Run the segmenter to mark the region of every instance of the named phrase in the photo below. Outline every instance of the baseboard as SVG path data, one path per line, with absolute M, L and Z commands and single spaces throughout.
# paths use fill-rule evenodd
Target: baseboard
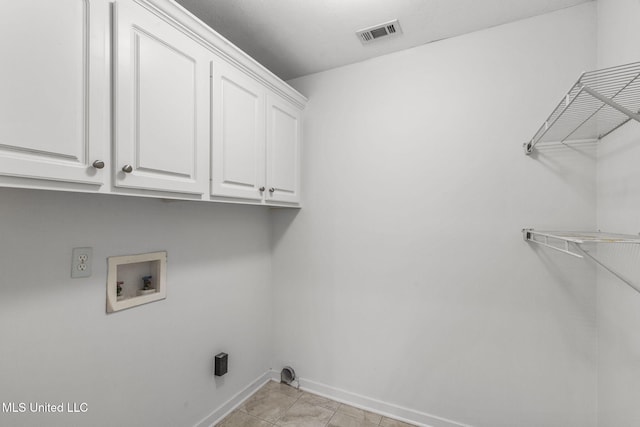
M 423 427 L 472 427 L 470 425 L 454 421 L 441 417 L 425 413 L 350 392 L 307 379 L 299 378 L 300 389 L 324 397 L 349 405 L 394 419 Z M 280 377 L 279 373 L 275 371 L 271 371 L 268 377 L 272 380 L 279 381 Z
M 195 427 L 211 427 L 220 421 L 238 407 L 266 383 L 272 380 L 272 371 L 267 371 L 238 393 L 198 423 Z

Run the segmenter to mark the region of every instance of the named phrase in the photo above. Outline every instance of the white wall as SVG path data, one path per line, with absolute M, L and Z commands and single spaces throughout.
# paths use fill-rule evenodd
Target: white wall
M 11 189 L 0 190 L 0 402 L 88 402 L 87 414 L 0 414 L 0 425 L 23 426 L 45 425 L 50 426 L 187 426 L 196 424 L 270 368 L 271 344 L 271 275 L 269 213 L 265 208 L 188 202 L 170 202 L 101 195 L 72 194 Z M 112 314 L 105 314 L 106 256 L 156 251 L 168 250 L 168 299 Z M 93 276 L 88 279 L 69 279 L 72 247 L 93 246 Z M 222 350 L 230 354 L 228 375 L 216 380 L 212 373 L 212 357 Z
M 540 149 L 535 159 L 525 156 L 520 145 L 530 137 L 581 71 L 595 68 L 596 10 L 594 2 L 558 12 L 432 44 L 294 80 L 290 83 L 310 98 L 305 117 L 304 208 L 299 213 L 283 212 L 274 217 L 274 311 L 276 352 L 274 369 L 290 363 L 307 384 L 348 392 L 412 409 L 416 420 L 431 420 L 429 414 L 476 426 L 594 427 L 596 418 L 595 269 L 584 261 L 532 247 L 521 239 L 520 228 L 594 229 L 595 225 L 595 147 Z
M 606 272 L 600 271 L 598 277 L 598 379 L 599 427 L 634 427 L 640 425 L 640 341 L 640 295 Z M 640 160 L 640 125 L 633 121 L 602 140 L 598 146 L 598 226 L 602 230 L 632 234 L 640 233 L 640 171 L 638 167 Z M 636 0 L 598 0 L 598 66 L 603 67 L 619 65 L 640 60 L 640 51 L 637 41 L 637 30 L 640 19 L 640 3 Z M 619 272 L 635 283 L 640 285 L 639 249 L 624 246 L 616 248 L 601 247 L 599 255 Z

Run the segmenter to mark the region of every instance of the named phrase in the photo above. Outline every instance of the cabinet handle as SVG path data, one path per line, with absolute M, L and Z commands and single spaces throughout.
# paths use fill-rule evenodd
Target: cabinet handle
M 269 188 L 269 192 L 272 193 L 276 192 L 275 191 L 275 189 L 276 188 L 273 187 Z
M 131 173 L 133 170 L 132 166 L 127 164 L 128 165 L 123 166 L 122 171 L 126 173 Z
M 265 187 L 263 186 L 259 188 L 260 193 L 261 192 L 264 192 L 265 191 Z
M 97 160 L 92 163 L 92 166 L 97 169 L 103 169 L 105 165 L 104 161 L 98 160 Z

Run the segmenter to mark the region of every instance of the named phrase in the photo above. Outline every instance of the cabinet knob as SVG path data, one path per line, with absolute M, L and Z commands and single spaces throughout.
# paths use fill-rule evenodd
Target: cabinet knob
M 264 192 L 265 191 L 265 187 L 263 186 L 259 188 L 260 193 L 261 192 Z
M 95 160 L 92 164 L 93 167 L 97 169 L 103 169 L 105 165 L 104 161 L 99 160 Z
M 276 192 L 275 191 L 275 189 L 276 188 L 273 187 L 269 188 L 269 192 L 272 193 Z
M 122 171 L 126 173 L 131 173 L 133 171 L 133 167 L 130 165 L 128 164 L 122 167 Z

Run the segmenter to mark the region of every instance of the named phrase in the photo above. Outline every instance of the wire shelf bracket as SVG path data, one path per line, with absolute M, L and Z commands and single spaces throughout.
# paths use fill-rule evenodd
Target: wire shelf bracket
M 562 143 L 582 141 L 598 141 L 625 124 L 631 120 L 640 121 L 640 62 L 639 62 L 582 73 L 575 83 L 540 127 L 531 140 L 523 144 L 525 154 L 531 154 L 538 143 Z
M 534 243 L 578 258 L 582 258 L 587 257 L 639 293 L 640 293 L 640 287 L 624 277 L 595 257 L 587 250 L 580 246 L 586 243 L 623 243 L 640 244 L 640 236 L 595 232 L 569 232 L 547 231 L 537 231 L 531 228 L 526 228 L 522 230 L 524 240 L 530 243 Z

